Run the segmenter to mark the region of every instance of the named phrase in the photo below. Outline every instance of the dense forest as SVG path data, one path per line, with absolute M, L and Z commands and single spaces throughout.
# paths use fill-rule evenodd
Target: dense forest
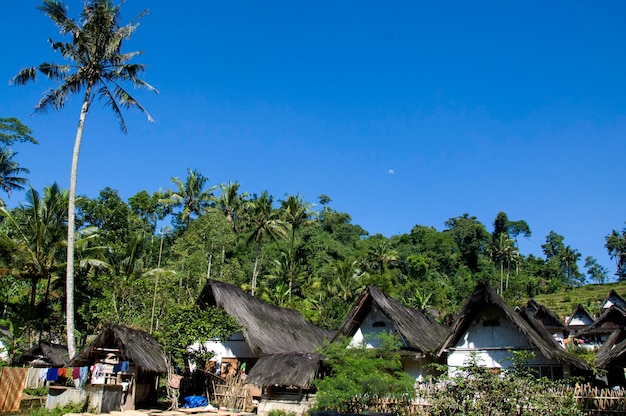
M 269 303 L 298 310 L 309 321 L 326 328 L 337 328 L 351 304 L 366 285 L 374 285 L 412 307 L 431 310 L 442 322 L 452 315 L 478 282 L 486 280 L 513 305 L 535 296 L 590 282 L 603 283 L 607 278 L 607 270 L 565 243 L 564 237 L 552 230 L 542 246 L 544 256 L 525 255 L 518 250 L 518 240 L 531 235 L 531 226 L 522 219 L 510 219 L 503 211 L 487 226 L 466 212 L 446 221 L 443 230 L 417 224 L 406 233 L 389 237 L 371 234 L 351 220 L 350 214 L 333 210 L 331 197 L 321 194 L 316 201 L 308 201 L 298 194 L 278 198 L 266 192 L 245 193 L 238 182 L 212 186 L 200 171 L 189 169 L 185 179 L 173 178 L 166 191 L 152 192 L 141 190 L 124 202 L 115 189 L 103 188 L 96 198 L 77 197 L 74 269 L 77 337 L 80 343 L 108 323 L 123 323 L 153 332 L 195 320 L 194 303 L 206 279 L 216 279 L 235 284 Z M 27 128 L 16 119 L 2 119 L 3 157 L 0 172 L 3 190 L 25 189 L 25 199 L 16 208 L 0 207 L 1 315 L 3 325 L 11 327 L 23 346 L 41 339 L 64 342 L 64 317 L 68 192 L 53 183 L 41 190 L 29 188 L 25 176 L 29 172 L 18 165 L 10 146 L 16 141 L 34 141 Z M 626 229 L 607 231 L 606 250 L 618 263 L 618 279 L 625 279 Z M 584 259 L 584 270 L 578 268 Z

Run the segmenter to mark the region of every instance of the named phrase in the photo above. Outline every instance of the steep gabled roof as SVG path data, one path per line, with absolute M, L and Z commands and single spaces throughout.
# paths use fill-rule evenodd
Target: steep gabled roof
M 17 360 L 18 364 L 25 365 L 59 367 L 66 367 L 69 361 L 69 355 L 67 346 L 42 341 L 29 349 L 20 355 Z
M 334 341 L 340 336 L 352 337 L 363 322 L 368 313 L 375 304 L 394 324 L 394 330 L 405 340 L 407 347 L 425 354 L 433 352 L 440 344 L 447 332 L 447 328 L 438 323 L 429 314 L 405 306 L 397 300 L 388 296 L 375 286 L 368 286 L 355 303 L 335 336 Z
M 558 316 L 551 310 L 544 305 L 537 302 L 532 299 L 530 299 L 522 310 L 531 315 L 537 320 L 541 322 L 545 328 L 549 331 L 554 330 L 561 330 L 567 332 L 566 328 L 564 324 Z
M 118 355 L 122 361 L 129 361 L 144 371 L 153 372 L 165 373 L 168 369 L 164 351 L 161 345 L 149 334 L 143 331 L 126 327 L 121 325 L 112 324 L 107 327 L 87 346 L 80 351 L 68 365 L 75 367 L 92 365 L 101 354 L 101 349 L 115 349 L 119 351 L 116 355 Z
M 273 354 L 291 352 L 314 352 L 321 347 L 324 341 L 332 337 L 333 333 L 318 327 L 307 321 L 295 310 L 273 306 L 254 297 L 233 285 L 213 280 L 209 280 L 204 287 L 197 302 L 201 307 L 214 306 L 222 309 L 236 320 L 243 329 L 243 334 L 248 345 L 254 354 Z
M 580 314 L 580 315 L 584 315 L 588 317 L 591 322 L 594 322 L 595 320 L 583 305 L 579 303 L 576 307 L 572 313 L 566 320 L 566 325 L 569 326 L 572 320 L 576 316 Z
M 301 388 L 307 388 L 311 386 L 318 373 L 322 359 L 322 355 L 315 353 L 302 353 L 292 352 L 267 355 L 263 355 L 252 368 L 246 380 L 249 383 L 261 386 L 270 385 L 297 386 Z
M 606 369 L 610 367 L 626 367 L 626 329 L 620 328 L 613 332 L 599 348 L 596 353 L 596 365 L 597 367 Z
M 528 341 L 530 346 L 543 356 L 561 363 L 567 363 L 581 370 L 589 371 L 591 369 L 585 361 L 569 353 L 559 346 L 542 324 L 525 311 L 515 312 L 488 284 L 483 282 L 477 285 L 474 291 L 468 298 L 462 308 L 457 314 L 450 333 L 443 343 L 438 354 L 440 356 L 446 353 L 446 350 L 454 346 L 468 330 L 475 320 L 487 306 L 498 309 Z
M 606 309 L 598 319 L 575 336 L 578 337 L 583 337 L 591 335 L 608 334 L 612 333 L 617 329 L 626 327 L 626 311 L 615 304 L 614 304 L 607 309 Z
M 626 300 L 621 296 L 613 289 L 611 289 L 608 294 L 604 301 L 602 303 L 601 309 L 608 309 L 611 305 L 616 305 L 622 308 L 626 308 Z

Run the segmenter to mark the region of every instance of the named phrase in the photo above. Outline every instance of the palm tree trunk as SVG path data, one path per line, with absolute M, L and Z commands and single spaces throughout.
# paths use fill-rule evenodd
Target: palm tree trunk
M 258 267 L 261 251 L 261 244 L 260 241 L 257 245 L 257 251 L 254 266 L 252 280 L 252 285 L 251 292 L 252 296 L 254 296 L 256 288 L 257 282 L 257 278 L 259 271 L 258 272 Z
M 69 358 L 72 359 L 76 353 L 75 326 L 74 283 L 74 258 L 75 224 L 76 187 L 77 179 L 78 163 L 84 128 L 84 124 L 89 108 L 91 101 L 91 93 L 93 85 L 91 81 L 87 87 L 79 119 L 72 156 L 68 205 L 68 224 L 67 247 L 66 284 L 66 324 L 67 342 Z

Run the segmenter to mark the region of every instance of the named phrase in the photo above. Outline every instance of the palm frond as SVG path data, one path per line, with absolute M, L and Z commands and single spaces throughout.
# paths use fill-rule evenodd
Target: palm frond
M 60 30 L 63 35 L 70 33 L 76 33 L 79 29 L 75 21 L 67 16 L 66 10 L 61 2 L 53 0 L 44 0 L 42 5 L 38 6 L 37 8 L 50 18 Z
M 109 106 L 112 110 L 119 123 L 120 129 L 125 135 L 128 131 L 126 124 L 116 99 L 111 93 L 107 85 L 108 84 L 103 83 L 102 87 L 98 91 L 99 98 L 104 100 L 105 106 Z
M 17 75 L 12 78 L 9 83 L 14 84 L 19 86 L 24 85 L 31 81 L 35 81 L 36 79 L 37 68 L 33 67 L 28 67 L 30 68 L 25 68 L 20 70 Z

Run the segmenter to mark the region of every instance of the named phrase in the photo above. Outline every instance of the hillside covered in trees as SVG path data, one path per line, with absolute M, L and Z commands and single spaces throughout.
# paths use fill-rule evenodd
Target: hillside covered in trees
M 350 214 L 333 210 L 331 197 L 321 194 L 316 201 L 308 201 L 298 194 L 278 198 L 265 192 L 245 193 L 237 182 L 210 187 L 206 176 L 196 170 L 189 170 L 186 179 L 172 178 L 171 189 L 159 192 L 140 191 L 125 202 L 113 188 L 103 189 L 96 198 L 78 197 L 76 221 L 75 296 L 79 345 L 84 344 L 86 337 L 109 323 L 122 323 L 154 332 L 187 318 L 207 278 L 233 283 L 269 303 L 298 310 L 308 320 L 324 328 L 336 329 L 350 306 L 366 285 L 374 285 L 407 305 L 436 312 L 443 323 L 457 309 L 479 281 L 487 280 L 510 304 L 521 304 L 531 297 L 608 280 L 607 272 L 592 258 L 585 258 L 585 270 L 578 269 L 581 254 L 554 231 L 546 235 L 542 257 L 519 253 L 517 241 L 531 234 L 531 226 L 522 219 L 511 219 L 502 211 L 491 224 L 483 224 L 467 212 L 446 221 L 442 230 L 417 224 L 405 233 L 391 237 L 372 235 L 351 220 Z M 64 342 L 65 255 L 68 193 L 54 184 L 42 190 L 28 189 L 24 200 L 15 209 L 1 208 L 0 251 L 2 264 L 0 303 L 4 325 L 11 324 L 24 346 L 40 338 Z M 626 245 L 625 232 L 607 230 L 606 248 L 614 258 L 622 259 Z

